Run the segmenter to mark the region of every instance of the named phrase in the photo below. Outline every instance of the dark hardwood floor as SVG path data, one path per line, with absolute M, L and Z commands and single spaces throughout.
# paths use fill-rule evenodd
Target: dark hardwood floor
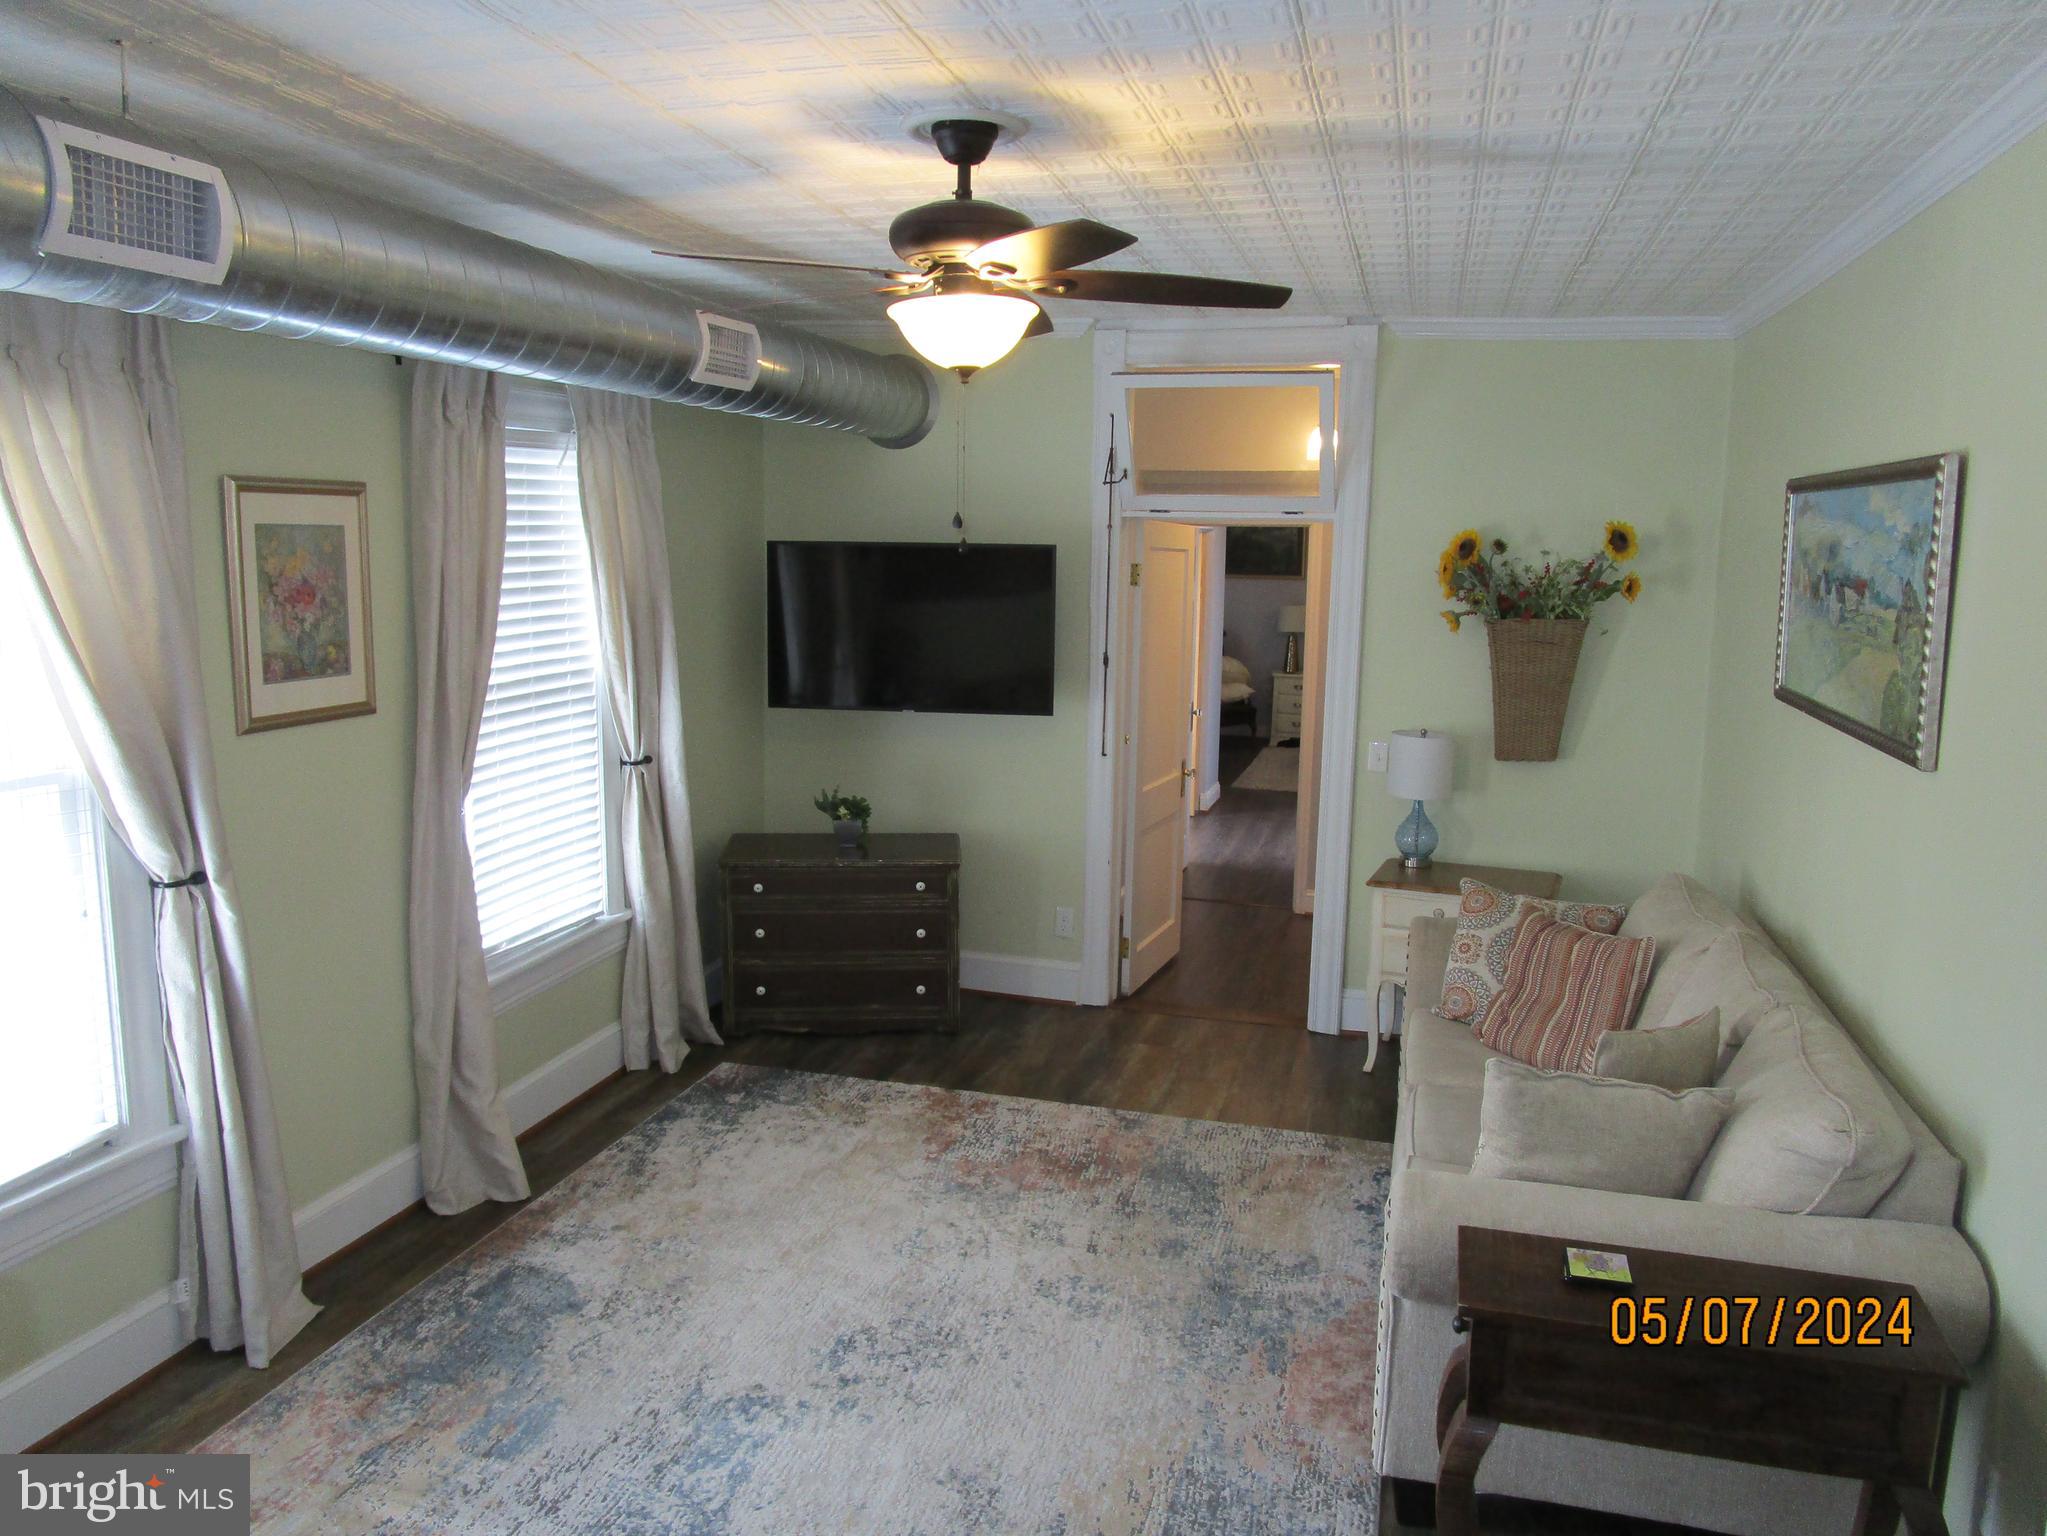
M 1297 797 L 1293 793 L 1237 789 L 1233 781 L 1266 744 L 1256 738 L 1224 736 L 1218 764 L 1222 793 L 1214 807 L 1192 818 L 1183 886 L 1183 933 L 1180 954 L 1127 1000 L 1124 1005 L 1165 1013 L 1297 1026 L 1306 1025 L 1312 919 L 1292 912 Z
M 606 1083 L 521 1139 L 522 1154 L 535 1195 L 553 1186 L 725 1060 L 1377 1140 L 1390 1140 L 1395 1110 L 1395 1071 L 1385 1059 L 1366 1076 L 1363 1042 L 1221 1020 L 1162 1015 L 1132 1008 L 1086 1009 L 967 993 L 960 1033 L 824 1037 L 761 1034 L 724 1047 L 694 1049 L 678 1074 L 628 1073 Z M 238 1355 L 188 1349 L 138 1387 L 52 1437 L 40 1449 L 64 1451 L 183 1451 L 237 1414 L 518 1210 L 494 1204 L 448 1218 L 418 1208 L 395 1219 L 309 1274 L 306 1293 L 324 1310 L 264 1371 L 249 1370 Z
M 1084 1009 L 969 993 L 961 1033 L 825 1037 L 762 1035 L 721 1047 L 695 1049 L 678 1074 L 640 1073 L 614 1077 L 520 1139 L 534 1194 L 548 1190 L 726 1060 L 1378 1140 L 1390 1140 L 1395 1114 L 1398 1042 L 1386 1045 L 1375 1073 L 1363 1073 L 1364 1041 L 1217 1019 L 1166 1015 L 1131 1007 Z M 450 1219 L 410 1210 L 308 1274 L 306 1290 L 324 1310 L 266 1371 L 250 1371 L 237 1356 L 194 1348 L 37 1448 L 59 1452 L 185 1451 L 521 1209 L 494 1204 Z M 1675 1529 L 1486 1497 L 1479 1505 L 1485 1531 L 1507 1536 L 1687 1536 Z M 1381 1519 L 1382 1536 L 1406 1536 L 1388 1502 Z

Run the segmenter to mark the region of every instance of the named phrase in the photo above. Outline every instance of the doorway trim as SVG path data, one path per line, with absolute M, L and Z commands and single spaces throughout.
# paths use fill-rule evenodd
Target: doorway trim
M 1082 962 L 1078 1001 L 1101 1006 L 1116 1000 L 1119 978 L 1115 930 L 1122 910 L 1123 778 L 1128 583 L 1113 580 L 1129 517 L 1197 523 L 1231 521 L 1225 514 L 1129 512 L 1119 485 L 1102 484 L 1120 429 L 1111 424 L 1125 412 L 1118 375 L 1133 370 L 1236 370 L 1339 366 L 1334 511 L 1304 517 L 1333 527 L 1316 843 L 1316 897 L 1311 940 L 1308 1029 L 1333 1035 L 1341 1029 L 1348 917 L 1367 534 L 1378 326 L 1367 322 L 1308 327 L 1266 326 L 1094 330 L 1093 536 L 1090 569 L 1090 670 Z

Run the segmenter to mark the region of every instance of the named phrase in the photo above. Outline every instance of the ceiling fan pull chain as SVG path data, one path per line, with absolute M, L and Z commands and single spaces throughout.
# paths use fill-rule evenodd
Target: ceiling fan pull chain
M 967 409 L 969 397 L 964 379 L 962 383 L 956 437 L 956 508 L 952 526 L 960 533 L 958 551 L 964 555 L 967 548 L 964 513 L 967 471 L 968 433 Z

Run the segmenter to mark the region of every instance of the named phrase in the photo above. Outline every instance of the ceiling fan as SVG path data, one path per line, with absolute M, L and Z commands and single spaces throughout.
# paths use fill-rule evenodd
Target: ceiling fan
M 1135 244 L 1138 237 L 1088 218 L 1035 226 L 1024 213 L 973 196 L 971 170 L 987 158 L 1006 124 L 985 118 L 949 117 L 929 123 L 929 137 L 944 159 L 958 170 L 952 198 L 914 207 L 894 218 L 888 241 L 909 270 L 776 257 L 667 251 L 654 253 L 683 259 L 783 266 L 860 273 L 888 280 L 876 293 L 896 296 L 887 313 L 913 348 L 930 362 L 967 375 L 1004 357 L 1019 341 L 1054 329 L 1038 298 L 1217 308 L 1277 309 L 1291 297 L 1291 288 L 1270 284 L 1169 274 L 1077 269 Z

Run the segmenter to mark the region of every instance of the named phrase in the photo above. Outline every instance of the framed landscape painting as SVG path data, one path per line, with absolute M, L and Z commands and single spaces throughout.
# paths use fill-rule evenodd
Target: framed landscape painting
M 1791 480 L 1787 485 L 1775 697 L 1927 773 L 1936 766 L 1962 475 L 1962 455 L 1949 454 Z
M 224 476 L 223 487 L 230 629 L 238 734 L 371 713 L 375 710 L 365 486 L 359 483 Z

